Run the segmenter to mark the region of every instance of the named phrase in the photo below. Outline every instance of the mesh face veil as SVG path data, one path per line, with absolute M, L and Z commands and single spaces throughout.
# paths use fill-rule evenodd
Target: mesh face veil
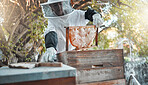
M 48 2 L 44 3 L 41 4 L 42 10 L 44 14 L 45 19 L 46 18 L 50 18 L 53 17 L 62 16 L 70 13 L 74 10 L 71 6 L 69 0 L 48 0 Z

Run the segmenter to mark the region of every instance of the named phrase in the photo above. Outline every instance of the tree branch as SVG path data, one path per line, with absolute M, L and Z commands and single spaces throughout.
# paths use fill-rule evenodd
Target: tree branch
M 123 3 L 119 0 L 117 2 L 119 6 L 122 5 L 124 5 L 132 9 L 134 9 L 132 7 L 128 5 Z
M 117 5 L 113 4 L 112 5 L 117 8 L 122 10 L 127 11 L 127 10 L 121 8 L 120 9 Z

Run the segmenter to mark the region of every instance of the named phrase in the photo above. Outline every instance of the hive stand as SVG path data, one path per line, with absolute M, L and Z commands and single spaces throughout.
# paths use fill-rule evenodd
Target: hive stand
M 69 31 L 70 27 L 67 27 L 66 30 L 66 51 L 61 53 L 57 54 L 58 61 L 70 66 L 75 67 L 77 70 L 77 74 L 76 79 L 77 85 L 126 85 L 126 83 L 124 73 L 124 62 L 123 53 L 123 49 L 117 49 L 99 50 L 79 50 L 74 50 L 70 51 L 68 50 L 69 42 Z M 97 46 L 98 44 L 98 27 L 96 31 L 96 35 L 95 40 Z

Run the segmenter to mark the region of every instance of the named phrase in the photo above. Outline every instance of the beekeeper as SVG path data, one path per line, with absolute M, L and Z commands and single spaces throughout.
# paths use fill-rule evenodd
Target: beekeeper
M 41 59 L 41 62 L 54 62 L 52 61 L 56 60 L 56 53 L 59 53 L 65 51 L 66 47 L 66 29 L 63 27 L 72 26 L 86 26 L 86 24 L 90 21 L 88 20 L 93 21 L 93 24 L 97 26 L 100 26 L 103 22 L 103 21 L 100 14 L 95 12 L 94 10 L 90 9 L 86 10 L 88 11 L 77 10 L 73 9 L 70 4 L 70 0 L 48 0 L 48 2 L 44 3 L 41 4 L 42 9 L 44 16 L 44 17 L 48 19 L 48 25 L 44 32 L 45 40 L 46 51 L 43 55 Z M 75 49 L 74 48 L 70 43 L 69 48 L 69 50 Z

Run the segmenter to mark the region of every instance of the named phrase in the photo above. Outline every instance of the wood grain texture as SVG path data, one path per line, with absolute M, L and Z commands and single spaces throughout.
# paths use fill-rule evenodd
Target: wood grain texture
M 80 67 L 83 69 L 83 65 L 84 67 L 84 69 L 87 65 L 90 69 L 92 65 L 103 65 L 103 67 L 108 67 L 123 66 L 123 50 L 121 49 L 113 49 L 111 50 L 97 50 L 81 51 L 66 51 L 62 53 L 58 54 L 58 57 L 59 61 L 63 62 L 63 63 L 77 68 Z
M 95 28 L 95 25 L 91 25 L 87 26 L 69 26 L 69 29 L 72 29 L 77 27 L 80 28 Z
M 82 84 L 76 84 L 79 85 L 126 85 L 126 83 L 125 79 L 116 79 L 118 80 L 113 80 L 100 82 L 95 82 Z
M 124 61 L 123 56 L 123 49 L 113 49 L 109 50 L 97 50 L 79 51 L 66 51 L 57 55 L 58 56 L 58 60 L 64 63 L 65 64 L 69 65 L 73 67 L 77 68 L 77 74 L 76 78 L 77 84 L 81 84 L 83 83 L 84 85 L 88 83 L 94 83 L 106 81 L 121 79 L 124 79 L 124 70 L 123 66 Z M 114 85 L 112 84 L 108 84 L 108 81 L 106 85 Z M 101 84 L 97 83 L 99 84 L 93 84 L 96 85 L 101 85 Z M 105 85 L 103 83 L 102 85 Z M 115 82 L 117 82 L 116 80 Z M 118 85 L 117 83 L 116 85 Z
M 125 78 L 124 77 L 123 71 L 124 73 L 123 68 L 124 67 L 109 67 L 107 68 L 102 68 L 92 69 L 88 69 L 78 70 L 77 72 L 77 76 L 76 80 L 77 78 L 77 83 L 82 83 L 95 82 L 99 81 L 112 80 Z
M 60 62 L 51 62 L 53 63 L 49 62 L 41 62 L 35 65 L 38 67 L 62 67 L 62 63 Z
M 13 83 L 9 84 L 3 84 L 6 85 L 76 85 L 75 77 L 70 77 L 66 78 L 59 78 L 55 79 L 43 80 L 34 81 L 26 82 Z

